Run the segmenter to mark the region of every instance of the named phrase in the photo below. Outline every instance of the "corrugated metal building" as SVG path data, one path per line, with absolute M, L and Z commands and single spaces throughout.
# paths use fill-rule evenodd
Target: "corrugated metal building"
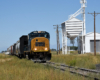
M 91 33 L 87 33 L 85 36 L 85 53 L 93 53 L 94 51 L 94 32 L 89 32 Z M 100 33 L 96 33 L 96 52 L 100 52 Z M 81 52 L 82 52 L 82 43 L 81 38 L 83 37 L 79 36 L 78 39 L 78 51 Z

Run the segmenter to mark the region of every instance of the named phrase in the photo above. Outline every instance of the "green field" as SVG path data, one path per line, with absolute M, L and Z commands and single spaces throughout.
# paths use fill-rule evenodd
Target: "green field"
M 63 72 L 59 70 L 55 70 L 55 69 L 47 65 L 45 67 L 43 64 L 37 63 L 33 63 L 33 61 L 25 59 L 20 59 L 15 56 L 10 56 L 2 54 L 0 54 L 0 80 L 86 80 L 84 77 L 78 75 L 74 75 L 68 72 Z M 55 57 L 57 56 L 53 56 L 53 60 Z M 86 79 L 88 80 L 90 79 Z
M 70 66 L 73 66 L 82 68 L 95 69 L 96 67 L 95 66 L 96 64 L 100 64 L 100 56 L 98 53 L 95 57 L 93 54 L 86 53 L 88 54 L 78 54 L 78 52 L 76 51 L 71 51 L 70 54 L 64 55 L 61 54 L 57 55 L 55 51 L 52 51 L 52 57 L 51 61 L 53 62 L 64 63 Z

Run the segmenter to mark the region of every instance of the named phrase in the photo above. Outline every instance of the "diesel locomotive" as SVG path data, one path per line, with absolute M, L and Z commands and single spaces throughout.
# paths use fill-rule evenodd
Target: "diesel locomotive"
M 51 60 L 51 56 L 50 45 L 50 34 L 48 32 L 44 31 L 34 31 L 28 34 L 29 35 L 24 35 L 20 37 L 19 42 L 18 40 L 15 44 L 8 48 L 8 51 L 10 51 L 10 54 L 19 56 L 21 58 L 25 58 L 25 57 L 29 59 L 38 60 L 42 60 L 40 61 L 44 60 L 43 61 Z M 10 49 L 12 50 L 9 50 Z

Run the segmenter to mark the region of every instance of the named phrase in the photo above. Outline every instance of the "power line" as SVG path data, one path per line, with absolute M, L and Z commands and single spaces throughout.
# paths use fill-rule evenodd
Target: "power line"
M 99 14 L 100 14 L 100 13 L 96 13 L 95 14 L 95 10 L 94 13 L 87 13 L 93 15 L 94 17 L 94 56 L 96 56 L 96 40 L 95 27 L 95 17 Z

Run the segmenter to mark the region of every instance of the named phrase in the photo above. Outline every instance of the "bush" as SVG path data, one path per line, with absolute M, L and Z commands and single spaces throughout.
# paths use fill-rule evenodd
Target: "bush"
M 71 60 L 73 61 L 70 61 L 69 65 L 70 63 L 70 66 L 75 66 L 76 64 L 76 60 Z

